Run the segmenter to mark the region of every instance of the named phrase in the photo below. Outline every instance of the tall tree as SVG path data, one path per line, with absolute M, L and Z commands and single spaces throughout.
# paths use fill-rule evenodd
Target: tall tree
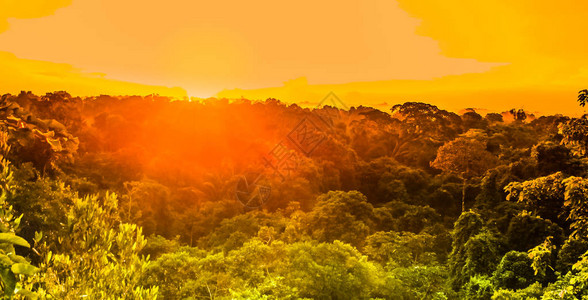
M 496 163 L 496 157 L 486 150 L 486 143 L 477 139 L 466 137 L 461 137 L 443 145 L 438 150 L 436 159 L 431 164 L 432 167 L 439 169 L 443 171 L 455 174 L 461 177 L 463 181 L 462 192 L 462 212 L 465 212 L 465 198 L 467 183 L 468 180 L 481 175 Z

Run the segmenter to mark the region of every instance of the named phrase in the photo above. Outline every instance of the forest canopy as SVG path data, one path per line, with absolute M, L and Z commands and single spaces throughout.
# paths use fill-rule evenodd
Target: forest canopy
M 426 103 L 409 102 L 392 106 L 386 111 L 361 106 L 344 109 L 328 106 L 309 109 L 271 99 L 260 101 L 216 99 L 188 102 L 156 96 L 104 96 L 79 98 L 62 91 L 39 96 L 26 91 L 17 95 L 5 94 L 0 97 L 0 189 L 0 280 L 4 299 L 298 299 L 588 299 L 588 119 L 557 115 L 537 117 L 520 109 L 482 115 L 470 108 L 458 114 Z

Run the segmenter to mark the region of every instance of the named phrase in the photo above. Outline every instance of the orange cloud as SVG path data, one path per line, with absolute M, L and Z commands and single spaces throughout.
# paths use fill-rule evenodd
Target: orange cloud
M 187 96 L 186 91 L 181 88 L 171 88 L 160 86 L 153 86 L 114 80 L 105 78 L 104 74 L 92 73 L 85 73 L 67 64 L 62 64 L 33 60 L 21 59 L 10 53 L 1 51 L 0 53 L 0 94 L 7 93 L 16 94 L 23 90 L 41 94 L 52 91 L 65 90 L 73 95 L 86 96 L 105 94 L 118 95 L 145 95 L 154 93 L 157 94 L 180 98 Z
M 9 27 L 8 18 L 16 18 L 20 19 L 37 18 L 53 14 L 57 9 L 71 4 L 72 0 L 18 0 L 20 1 L 12 0 L 0 0 L 0 33 L 7 30 Z
M 22 59 L 9 52 L 0 51 L 0 93 L 17 93 L 22 90 L 31 91 L 40 94 L 60 90 L 65 90 L 75 95 L 86 96 L 103 94 L 126 95 L 145 95 L 154 93 L 174 97 L 184 97 L 188 95 L 184 89 L 140 84 L 105 78 L 105 74 L 83 72 L 69 64 L 48 62 L 40 60 Z M 0 35 L 9 29 L 9 20 L 39 18 L 54 14 L 56 10 L 71 5 L 72 0 L 28 0 L 24 1 L 6 0 L 0 0 Z M 35 43 L 32 47 L 38 51 L 43 51 L 46 45 Z M 23 34 L 16 43 L 27 41 L 31 38 Z M 70 41 L 63 46 L 77 42 Z
M 328 84 L 395 79 L 431 79 L 448 75 L 483 72 L 500 63 L 482 63 L 474 59 L 451 58 L 441 55 L 437 42 L 430 38 L 413 34 L 420 21 L 410 16 L 393 1 L 385 0 L 366 1 L 362 0 L 324 1 L 300 0 L 293 4 L 266 0 L 240 1 L 198 1 L 176 0 L 165 2 L 146 0 L 95 0 L 91 1 L 77 1 L 52 16 L 33 20 L 14 20 L 10 30 L 0 36 L 4 49 L 24 58 L 69 63 L 85 70 L 99 71 L 121 80 L 142 82 L 151 84 L 178 85 L 184 87 L 193 95 L 210 96 L 222 89 L 238 87 L 247 89 L 280 85 L 284 80 L 305 76 L 311 84 Z
M 577 91 L 588 86 L 588 58 L 585 54 L 588 42 L 583 36 L 588 30 L 588 3 L 575 1 L 510 1 L 504 0 L 467 2 L 456 0 L 434 0 L 420 1 L 398 0 L 400 7 L 416 18 L 422 20 L 416 31 L 420 35 L 433 38 L 438 44 L 442 54 L 448 57 L 474 59 L 487 62 L 500 62 L 508 64 L 483 73 L 473 74 L 451 75 L 431 80 L 402 81 L 394 80 L 364 83 L 353 83 L 342 85 L 309 85 L 304 88 L 304 93 L 289 93 L 290 88 L 286 86 L 271 90 L 224 90 L 218 96 L 231 97 L 243 96 L 260 97 L 279 94 L 289 101 L 298 101 L 299 97 L 311 94 L 315 101 L 330 90 L 336 91 L 352 105 L 374 105 L 385 101 L 392 104 L 407 101 L 421 101 L 430 102 L 456 111 L 466 107 L 481 107 L 499 111 L 515 107 L 543 113 L 564 113 L 576 115 L 582 113 L 575 100 Z
M 31 2 L 0 0 L 8 9 L 0 12 L 0 23 L 10 21 L 11 28 L 0 34 L 0 49 L 14 54 L 21 59 L 5 54 L 0 56 L 11 71 L 2 71 L 0 88 L 41 90 L 49 88 L 74 89 L 74 94 L 110 93 L 120 94 L 157 92 L 164 95 L 186 95 L 181 88 L 168 89 L 161 86 L 182 86 L 190 95 L 261 99 L 273 97 L 296 103 L 318 103 L 329 91 L 334 91 L 350 105 L 390 105 L 406 101 L 424 101 L 457 111 L 465 107 L 480 107 L 500 111 L 516 107 L 546 113 L 582 113 L 575 101 L 576 92 L 588 83 L 588 57 L 584 54 L 588 41 L 581 36 L 587 31 L 588 3 L 566 0 L 557 2 L 524 0 L 515 2 L 506 0 L 467 2 L 455 0 L 298 1 L 294 4 L 266 0 L 205 2 L 175 0 L 164 3 L 152 0 L 104 0 L 82 1 L 43 1 Z M 100 72 L 108 75 L 98 76 L 90 72 Z M 46 63 L 41 61 L 65 63 L 69 65 Z M 140 82 L 144 84 L 128 84 L 124 82 Z M 44 16 L 36 19 L 17 19 Z
M 466 2 L 457 0 L 435 0 L 419 1 L 399 0 L 400 6 L 412 15 L 423 20 L 417 32 L 438 40 L 443 53 L 452 57 L 466 57 L 486 61 L 505 61 L 509 62 L 526 61 L 534 61 L 539 65 L 541 57 L 561 58 L 566 61 L 585 62 L 588 58 L 585 54 L 588 41 L 582 37 L 588 27 L 586 20 L 588 16 L 588 3 L 584 1 L 575 1 L 565 0 L 561 1 L 531 0 L 510 1 L 506 0 Z

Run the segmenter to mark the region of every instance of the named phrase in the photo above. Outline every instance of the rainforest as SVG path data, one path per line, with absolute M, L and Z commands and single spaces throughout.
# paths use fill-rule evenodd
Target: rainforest
M 39 95 L 27 92 L 0 96 L 1 195 L 0 200 L 0 277 L 4 299 L 487 299 L 584 299 L 588 298 L 588 119 L 556 115 L 538 116 L 520 109 L 482 115 L 472 108 L 455 113 L 427 103 L 407 102 L 381 110 L 365 106 L 340 108 L 335 101 L 309 109 L 272 99 L 262 101 L 215 99 L 180 101 L 158 95 L 75 97 L 63 91 Z M 581 91 L 579 99 L 583 106 L 587 91 Z

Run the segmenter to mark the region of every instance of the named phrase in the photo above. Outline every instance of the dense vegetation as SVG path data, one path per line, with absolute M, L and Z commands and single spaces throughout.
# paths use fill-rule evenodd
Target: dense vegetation
M 3 95 L 0 100 L 0 188 L 0 279 L 4 298 L 85 299 L 545 299 L 588 299 L 588 119 L 559 116 L 534 117 L 520 110 L 482 116 L 470 108 L 460 115 L 423 103 L 404 103 L 384 112 L 366 107 L 305 109 L 270 99 L 264 102 L 212 100 L 197 102 L 174 101 L 161 97 L 97 97 L 82 99 L 60 92 L 39 96 L 24 92 L 18 95 Z

